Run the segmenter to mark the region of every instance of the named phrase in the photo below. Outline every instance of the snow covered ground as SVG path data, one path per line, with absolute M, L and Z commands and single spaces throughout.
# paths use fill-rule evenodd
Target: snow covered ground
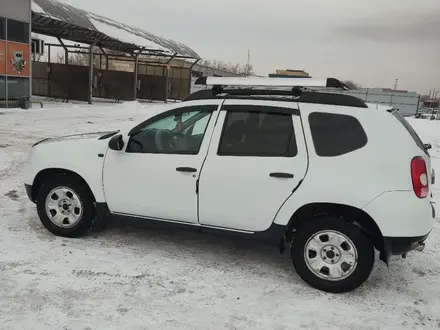
M 159 230 L 112 229 L 79 239 L 66 239 L 53 236 L 42 227 L 36 213 L 34 204 L 28 201 L 23 186 L 21 171 L 28 151 L 33 143 L 45 137 L 133 126 L 153 113 L 158 104 L 125 103 L 120 105 L 83 106 L 79 105 L 58 105 L 28 111 L 18 110 L 0 110 L 0 329 L 267 329 L 427 329 L 440 327 L 440 225 L 435 228 L 428 240 L 425 251 L 409 253 L 406 260 L 395 256 L 389 269 L 379 261 L 370 280 L 354 292 L 342 295 L 331 295 L 309 288 L 293 271 L 287 254 L 280 255 L 275 248 L 181 232 L 167 232 Z M 431 142 L 434 168 L 440 176 L 440 121 L 409 120 L 425 142 Z

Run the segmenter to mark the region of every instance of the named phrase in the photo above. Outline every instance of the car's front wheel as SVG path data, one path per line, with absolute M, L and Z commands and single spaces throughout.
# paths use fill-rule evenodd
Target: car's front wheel
M 67 175 L 57 175 L 47 181 L 39 190 L 36 203 L 39 217 L 45 228 L 55 235 L 65 237 L 79 237 L 86 233 L 90 228 L 92 224 L 94 216 L 94 204 L 93 197 L 89 190 L 82 181 L 74 177 Z
M 373 269 L 375 254 L 373 245 L 369 238 L 362 233 L 360 228 L 353 224 L 342 219 L 330 217 L 314 219 L 302 226 L 295 234 L 291 248 L 291 256 L 292 262 L 297 272 L 302 279 L 313 287 L 327 292 L 338 293 L 347 292 L 355 289 L 364 283 L 369 277 Z

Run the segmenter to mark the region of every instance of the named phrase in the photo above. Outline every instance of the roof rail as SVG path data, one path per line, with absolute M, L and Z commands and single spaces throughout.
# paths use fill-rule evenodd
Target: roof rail
M 335 93 L 326 93 L 315 91 L 303 91 L 297 88 L 292 88 L 292 90 L 287 90 L 249 89 L 224 89 L 218 86 L 215 86 L 211 89 L 205 89 L 197 91 L 187 96 L 182 102 L 188 101 L 212 99 L 244 99 L 267 100 L 285 101 L 292 102 L 309 103 L 333 105 L 346 106 L 361 108 L 368 108 L 368 105 L 361 99 L 351 95 Z
M 199 77 L 195 82 L 196 85 L 218 86 L 235 86 L 239 87 L 244 86 L 251 87 L 256 86 L 263 87 L 289 87 L 296 88 L 307 87 L 334 88 L 349 90 L 347 86 L 337 79 L 333 78 L 321 79 L 322 80 L 309 78 L 308 79 L 300 78 L 272 78 L 250 77 L 211 77 Z

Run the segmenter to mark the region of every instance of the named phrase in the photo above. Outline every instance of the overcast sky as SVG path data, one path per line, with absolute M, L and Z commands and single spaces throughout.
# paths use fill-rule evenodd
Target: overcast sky
M 199 53 L 202 58 L 244 63 L 247 59 L 247 49 L 250 48 L 251 60 L 258 74 L 266 75 L 278 69 L 304 69 L 315 77 L 333 77 L 353 80 L 366 87 L 393 87 L 395 77 L 399 79 L 398 89 L 409 89 L 424 93 L 433 88 L 440 89 L 440 0 L 274 0 L 266 1 L 244 0 L 163 0 L 61 0 L 72 5 L 143 29 L 154 34 L 183 42 Z

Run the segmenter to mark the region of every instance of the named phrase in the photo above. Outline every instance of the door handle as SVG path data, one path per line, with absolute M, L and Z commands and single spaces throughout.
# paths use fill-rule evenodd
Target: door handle
M 272 172 L 274 173 L 270 173 L 270 177 L 281 178 L 293 178 L 294 176 L 293 174 L 280 172 Z
M 197 172 L 197 169 L 196 168 L 188 167 L 178 167 L 177 166 L 176 171 L 183 172 Z

